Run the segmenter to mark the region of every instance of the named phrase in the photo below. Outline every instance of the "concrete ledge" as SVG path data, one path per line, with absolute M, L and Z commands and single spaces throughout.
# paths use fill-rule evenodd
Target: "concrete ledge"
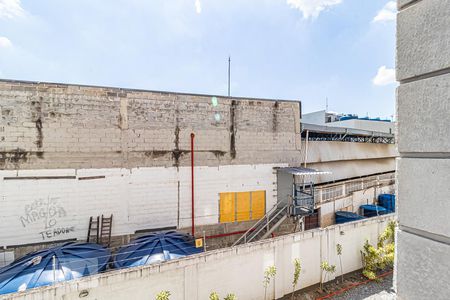
M 420 1 L 399 12 L 397 18 L 397 80 L 400 81 L 443 69 L 450 68 L 450 48 L 448 42 L 450 39 L 450 1 L 446 0 L 427 0 L 425 1 Z M 401 1 L 398 5 L 404 5 L 412 1 Z
M 398 149 L 400 153 L 405 152 L 450 152 L 450 120 L 449 116 L 450 110 L 450 101 L 448 93 L 449 90 L 450 74 L 447 74 L 439 76 L 400 85 L 398 88 L 397 103 L 398 119 L 397 125 L 398 131 Z M 450 64 L 450 47 L 448 47 L 449 60 Z
M 397 231 L 397 253 L 401 253 L 396 259 L 396 274 L 397 298 L 401 300 L 403 299 L 407 300 L 440 299 L 447 299 L 450 292 L 450 246 L 448 245 L 436 242 L 411 234 L 401 231 Z
M 415 3 L 423 0 L 397 0 L 397 6 L 398 10 L 399 10 L 405 7 L 406 6 L 415 4 Z
M 400 224 L 410 227 L 440 235 L 448 236 L 450 233 L 450 223 L 446 212 L 450 212 L 450 202 L 448 198 L 450 194 L 450 172 L 450 159 L 423 159 L 399 158 L 398 163 L 397 183 L 398 191 L 398 217 Z

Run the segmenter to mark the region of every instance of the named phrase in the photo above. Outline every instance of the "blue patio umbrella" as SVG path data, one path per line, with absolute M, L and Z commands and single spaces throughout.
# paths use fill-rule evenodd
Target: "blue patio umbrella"
M 42 286 L 51 285 L 52 283 L 74 279 L 98 273 L 105 270 L 111 257 L 110 251 L 97 244 L 87 243 L 78 243 L 70 242 L 58 246 L 30 253 L 6 266 L 0 269 L 0 294 L 5 294 Z
M 114 259 L 114 267 L 117 268 L 132 267 L 156 263 L 183 257 L 194 254 L 200 253 L 204 250 L 201 248 L 196 248 L 193 237 L 190 235 L 173 231 L 169 231 L 165 232 L 158 232 L 139 237 L 127 245 L 120 248 L 117 253 Z

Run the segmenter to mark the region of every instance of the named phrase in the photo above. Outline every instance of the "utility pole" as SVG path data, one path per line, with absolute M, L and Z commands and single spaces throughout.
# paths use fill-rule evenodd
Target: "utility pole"
M 228 97 L 230 97 L 230 75 L 231 69 L 230 71 L 231 65 L 231 58 L 229 55 L 228 62 Z

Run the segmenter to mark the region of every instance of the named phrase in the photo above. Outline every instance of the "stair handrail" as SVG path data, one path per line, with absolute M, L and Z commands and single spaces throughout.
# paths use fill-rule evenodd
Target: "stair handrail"
M 267 213 L 245 232 L 232 246 L 234 246 L 238 244 L 244 239 L 244 243 L 247 243 L 246 239 L 247 235 L 255 229 L 258 225 L 267 220 L 266 216 L 270 214 L 275 211 L 278 207 L 278 203 L 274 205 Z
M 282 213 L 283 213 L 288 206 L 288 205 L 286 202 L 274 216 L 269 219 L 270 215 L 268 214 L 265 215 L 268 217 L 264 219 L 267 219 L 267 223 L 266 226 L 264 226 L 260 228 L 257 232 L 253 233 L 251 237 L 245 242 L 251 242 L 254 238 L 255 237 L 264 229 L 268 226 L 269 226 L 272 221 Z M 269 231 L 269 228 L 268 229 Z

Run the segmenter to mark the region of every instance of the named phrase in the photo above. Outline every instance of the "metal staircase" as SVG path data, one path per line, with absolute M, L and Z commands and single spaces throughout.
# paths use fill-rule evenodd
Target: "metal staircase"
M 289 217 L 289 207 L 288 203 L 277 203 L 269 212 L 242 235 L 233 245 L 233 246 L 259 240 L 266 238 L 281 225 L 281 223 Z
M 295 220 L 303 222 L 303 217 L 313 214 L 315 206 L 314 199 L 314 184 L 311 182 L 307 184 L 293 184 L 292 189 L 292 194 L 288 196 L 287 201 L 279 202 L 262 218 L 243 234 L 233 245 L 233 246 L 267 238 L 273 232 L 288 218 L 292 218 Z

